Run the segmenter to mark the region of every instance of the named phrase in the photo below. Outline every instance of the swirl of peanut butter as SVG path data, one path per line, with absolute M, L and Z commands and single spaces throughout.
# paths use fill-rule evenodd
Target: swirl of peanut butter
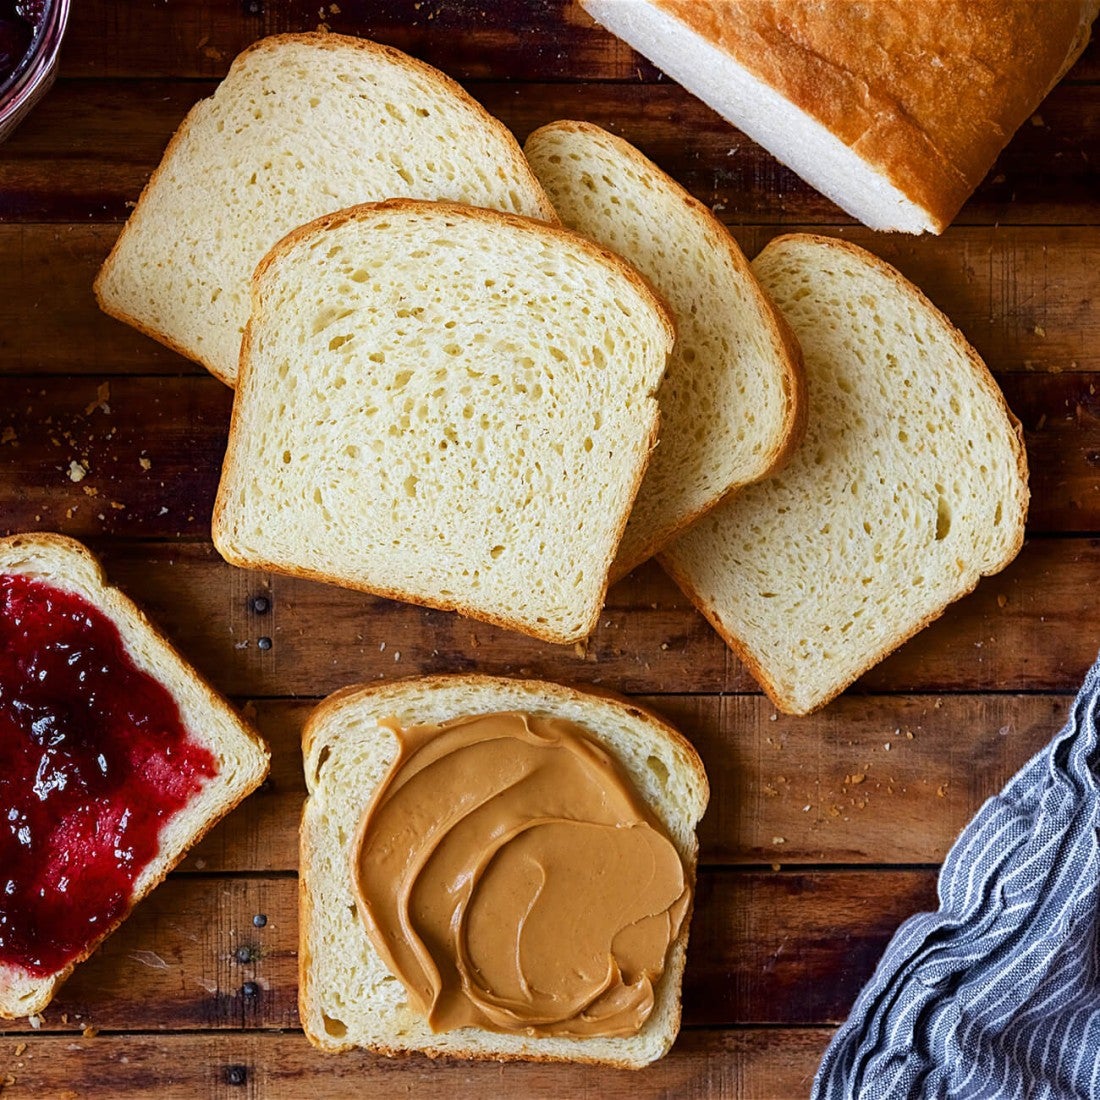
M 406 729 L 386 721 L 400 742 L 400 753 L 363 816 L 350 864 L 358 906 L 371 942 L 435 1032 L 467 1026 L 538 1036 L 622 1036 L 636 1034 L 653 1009 L 655 986 L 690 908 L 691 886 L 678 850 L 611 756 L 582 728 L 564 720 L 502 712 Z

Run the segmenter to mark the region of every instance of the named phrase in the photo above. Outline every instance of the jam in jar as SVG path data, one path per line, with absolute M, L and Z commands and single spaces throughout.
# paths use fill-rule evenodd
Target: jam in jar
M 0 86 L 15 72 L 29 53 L 34 37 L 43 21 L 48 0 L 0 0 Z

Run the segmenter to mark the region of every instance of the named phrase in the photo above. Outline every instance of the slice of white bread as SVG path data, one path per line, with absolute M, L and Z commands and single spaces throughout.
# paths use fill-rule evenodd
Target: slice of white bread
M 106 928 L 87 951 L 62 970 L 45 978 L 32 976 L 22 969 L 0 966 L 0 1017 L 12 1018 L 40 1013 L 76 965 L 85 959 L 143 897 L 158 884 L 204 834 L 262 782 L 268 771 L 269 753 L 259 737 L 172 647 L 132 602 L 117 589 L 108 585 L 98 561 L 79 543 L 60 535 L 37 533 L 0 538 L 0 575 L 23 575 L 83 597 L 117 626 L 127 652 L 137 668 L 149 674 L 166 688 L 178 706 L 182 723 L 193 740 L 208 749 L 217 760 L 218 775 L 208 780 L 185 808 L 167 821 L 160 834 L 160 851 L 135 880 L 127 911 Z
M 989 170 L 999 152 L 1085 48 L 1100 0 L 1005 0 L 977 5 L 970 0 L 886 0 L 809 3 L 804 0 L 580 0 L 589 13 L 849 213 L 874 229 L 941 233 Z
M 398 197 L 449 199 L 554 221 L 554 214 L 509 131 L 444 74 L 394 49 L 361 39 L 321 33 L 280 35 L 260 40 L 238 56 L 216 94 L 194 106 L 173 138 L 94 284 L 101 308 L 200 363 L 230 385 L 236 380 L 241 337 L 249 312 L 249 280 L 258 261 L 285 233 L 321 215 L 360 203 Z
M 471 615 L 553 641 L 572 642 L 590 634 L 601 608 L 610 565 L 656 434 L 658 411 L 655 395 L 675 334 L 664 308 L 636 271 L 583 238 L 540 222 L 463 206 L 394 199 L 327 216 L 288 235 L 258 267 L 228 448 L 214 512 L 213 541 L 230 563 L 297 574 Z
M 677 342 L 658 395 L 662 434 L 638 494 L 611 572 L 613 581 L 646 560 L 731 491 L 774 472 L 800 442 L 805 423 L 805 387 L 798 346 L 778 311 L 763 293 L 737 243 L 711 212 L 626 141 L 585 122 L 557 121 L 532 133 L 523 150 L 564 224 L 621 255 L 646 276 L 670 306 L 677 329 Z
M 656 986 L 654 1010 L 636 1036 L 609 1038 L 530 1037 L 469 1028 L 433 1034 L 423 1017 L 407 1005 L 405 988 L 387 969 L 371 943 L 356 908 L 349 862 L 361 815 L 397 755 L 397 738 L 378 722 L 389 717 L 404 727 L 511 710 L 568 720 L 582 726 L 612 754 L 671 837 L 694 884 L 697 850 L 695 831 L 709 798 L 704 767 L 690 744 L 665 722 L 630 701 L 544 682 L 472 675 L 431 677 L 344 689 L 325 700 L 310 716 L 302 735 L 308 796 L 301 827 L 299 1011 L 308 1038 L 324 1050 L 339 1051 L 358 1046 L 386 1054 L 417 1050 L 432 1056 L 598 1062 L 633 1069 L 665 1055 L 675 1039 L 680 1024 L 680 993 L 688 933 L 688 920 L 670 949 L 667 968 Z
M 805 441 L 781 474 L 745 490 L 715 510 L 668 548 L 661 559 L 668 571 L 751 670 L 780 709 L 798 715 L 819 708 L 988 575 L 1008 565 L 1022 545 L 1028 498 L 1026 458 L 1021 429 L 984 364 L 958 331 L 916 288 L 880 259 L 844 241 L 794 234 L 771 242 L 752 264 L 761 283 L 783 311 L 802 345 L 809 390 L 809 422 Z

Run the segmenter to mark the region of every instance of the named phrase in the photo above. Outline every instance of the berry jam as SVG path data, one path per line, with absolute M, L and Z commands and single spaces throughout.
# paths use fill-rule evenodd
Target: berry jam
M 14 965 L 37 977 L 54 973 L 85 952 L 128 909 L 134 881 L 158 853 L 160 830 L 218 771 L 214 755 L 189 737 L 174 699 L 160 683 L 134 665 L 113 622 L 81 597 L 19 574 L 0 576 L 0 965 Z
M 28 53 L 35 35 L 44 18 L 47 0 L 0 0 L 0 84 L 4 83 L 16 70 Z

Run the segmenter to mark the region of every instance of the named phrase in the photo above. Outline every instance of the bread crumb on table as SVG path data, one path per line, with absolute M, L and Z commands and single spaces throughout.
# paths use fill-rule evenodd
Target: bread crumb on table
M 110 382 L 104 382 L 97 387 L 97 392 L 96 399 L 88 404 L 84 410 L 85 415 L 91 415 L 97 408 L 102 410 L 105 414 L 110 414 L 110 408 L 108 402 L 110 395 Z

